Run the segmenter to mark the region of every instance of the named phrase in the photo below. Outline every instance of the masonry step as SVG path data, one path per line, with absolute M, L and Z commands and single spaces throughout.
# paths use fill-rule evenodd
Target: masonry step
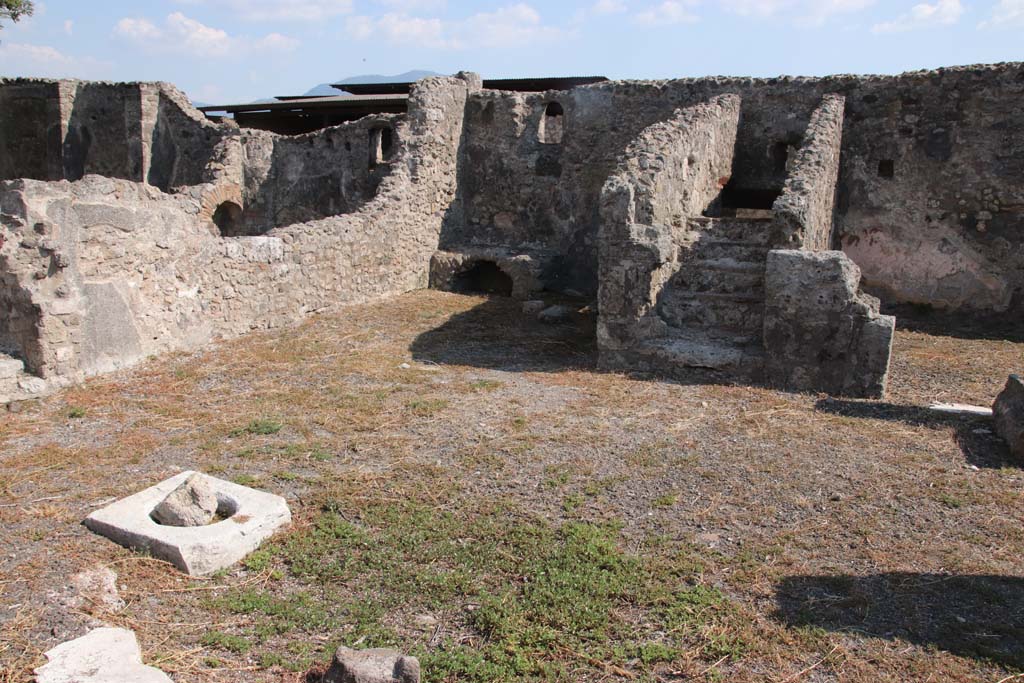
M 659 307 L 659 314 L 670 326 L 678 328 L 715 328 L 746 336 L 760 336 L 763 327 L 764 311 L 764 299 L 762 294 L 704 292 L 671 288 L 667 288 Z
M 682 366 L 688 368 L 727 372 L 732 375 L 757 378 L 763 370 L 764 360 L 763 350 L 756 344 L 747 345 L 709 337 L 699 332 L 682 332 L 672 337 L 648 341 L 643 346 L 644 355 L 655 357 L 659 361 L 665 361 L 664 367 Z
M 732 294 L 748 294 L 763 297 L 764 291 L 765 265 L 763 260 L 759 262 L 741 261 L 729 257 L 719 259 L 697 259 L 685 261 L 671 281 L 671 286 L 686 291 Z
M 742 241 L 717 239 L 701 239 L 688 246 L 687 257 L 692 258 L 710 260 L 728 259 L 742 262 L 764 264 L 771 247 Z
M 772 221 L 763 219 L 737 218 L 719 218 L 698 217 L 690 219 L 688 226 L 689 230 L 698 234 L 698 239 L 715 239 L 745 242 L 757 244 L 768 245 L 772 237 Z

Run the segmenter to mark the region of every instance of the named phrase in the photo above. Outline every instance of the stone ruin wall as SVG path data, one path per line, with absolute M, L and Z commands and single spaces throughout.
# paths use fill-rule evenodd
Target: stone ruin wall
M 208 121 L 171 85 L 0 80 L 0 179 L 18 178 L 2 185 L 3 243 L 0 247 L 0 344 L 22 356 L 35 374 L 63 381 L 125 365 L 152 353 L 295 320 L 310 311 L 446 282 L 475 259 L 490 258 L 513 276 L 518 297 L 543 288 L 594 295 L 598 292 L 602 186 L 643 131 L 725 94 L 740 98 L 731 170 L 712 180 L 721 206 L 730 192 L 759 201 L 787 190 L 776 206 L 774 230 L 796 236 L 788 246 L 816 249 L 839 246 L 861 267 L 865 286 L 891 303 L 911 302 L 967 312 L 1022 311 L 1024 146 L 1017 132 L 1024 93 L 1024 69 L 1018 64 L 945 69 L 898 76 L 758 79 L 713 78 L 650 82 L 608 82 L 550 94 L 481 91 L 478 78 L 428 79 L 415 88 L 408 116 L 381 115 L 302 136 L 281 136 Z M 394 131 L 388 160 L 370 164 L 374 129 Z M 222 237 L 220 230 L 235 223 L 244 237 Z M 842 132 L 837 175 L 827 178 L 836 165 L 836 133 Z M 878 311 L 869 302 L 857 309 L 868 319 Z M 674 160 L 674 151 L 654 149 L 651 154 Z M 818 181 L 835 182 L 835 194 Z
M 1024 309 L 1024 143 L 1018 133 L 1024 101 L 1024 68 L 1019 64 L 951 68 L 893 76 L 759 79 L 710 78 L 649 82 L 609 82 L 556 93 L 473 93 L 468 107 L 460 195 L 465 207 L 465 222 L 445 224 L 444 247 L 455 252 L 464 245 L 489 245 L 554 252 L 557 266 L 544 281 L 550 287 L 596 293 L 599 191 L 628 145 L 648 126 L 668 119 L 676 109 L 695 105 L 721 94 L 738 94 L 743 100 L 732 182 L 740 190 L 780 191 L 812 116 L 827 93 L 843 95 L 846 101 L 832 246 L 843 249 L 863 270 L 865 287 L 890 303 L 917 303 L 962 312 L 1000 312 Z M 557 101 L 565 111 L 561 145 L 541 144 L 538 133 L 547 102 Z
M 795 153 L 780 196 L 772 206 L 774 242 L 797 248 L 819 251 L 831 249 L 836 191 L 840 164 L 844 117 L 845 98 L 838 95 L 827 95 L 811 117 L 802 144 Z
M 770 215 L 730 215 L 722 205 L 734 172 L 741 99 L 727 94 L 677 112 L 669 121 L 651 125 L 629 146 L 602 191 L 599 242 L 598 348 L 602 367 L 692 377 L 694 372 L 761 382 L 791 390 L 814 390 L 849 396 L 881 396 L 885 390 L 895 319 L 878 315 L 878 301 L 860 292 L 860 269 L 841 252 L 826 250 L 831 231 L 843 120 L 843 97 L 828 94 L 813 114 L 792 163 Z
M 312 311 L 426 287 L 430 256 L 436 249 L 443 216 L 454 199 L 456 162 L 467 90 L 480 84 L 470 77 L 429 79 L 420 83 L 411 97 L 409 117 L 367 120 L 288 140 L 266 133 L 242 134 L 234 127 L 209 124 L 220 137 L 206 152 L 202 183 L 173 188 L 173 193 L 130 179 L 89 175 L 78 181 L 13 180 L 0 183 L 3 229 L 0 235 L 0 269 L 5 307 L 0 322 L 0 341 L 23 359 L 29 372 L 56 385 L 128 365 L 155 353 L 205 344 L 215 338 L 293 322 Z M 223 237 L 212 222 L 215 211 L 223 201 L 248 203 L 247 196 L 279 197 L 291 183 L 321 184 L 324 195 L 344 181 L 340 173 L 358 176 L 357 166 L 368 167 L 367 127 L 394 125 L 395 148 L 387 163 L 362 175 L 374 175 L 375 194 L 356 182 L 356 200 L 345 206 L 352 212 L 268 229 L 259 236 Z M 308 150 L 329 150 L 323 156 L 353 160 L 349 171 L 332 169 L 331 159 L 307 159 Z M 251 158 L 271 161 L 253 173 Z M 248 162 L 249 178 L 262 177 L 262 182 L 246 182 Z M 283 189 L 267 190 L 277 182 Z
M 729 94 L 677 112 L 670 120 L 650 126 L 628 147 L 617 170 L 606 182 L 601 195 L 599 243 L 600 255 L 598 343 L 603 367 L 654 370 L 665 362 L 663 358 L 644 359 L 640 347 L 646 340 L 667 337 L 669 327 L 661 315 L 665 289 L 685 259 L 689 237 L 689 221 L 716 200 L 732 168 L 741 99 Z

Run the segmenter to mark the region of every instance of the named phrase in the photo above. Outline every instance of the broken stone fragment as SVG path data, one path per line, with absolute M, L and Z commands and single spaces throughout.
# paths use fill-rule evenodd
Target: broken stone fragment
M 1009 446 L 1011 452 L 1015 457 L 1024 458 L 1024 382 L 1019 375 L 1010 375 L 1004 390 L 998 396 L 993 407 L 993 415 L 996 432 Z
M 538 320 L 545 323 L 558 323 L 567 321 L 571 318 L 572 310 L 565 306 L 555 305 L 542 310 L 538 315 Z
M 152 512 L 153 519 L 162 525 L 182 527 L 194 527 L 207 525 L 214 519 L 218 505 L 218 500 L 211 486 L 201 474 L 194 474 L 167 496 Z
M 96 566 L 71 576 L 71 585 L 75 591 L 75 595 L 69 600 L 69 607 L 80 609 L 86 606 L 90 606 L 99 611 L 112 613 L 120 611 L 126 606 L 121 598 L 117 586 L 117 574 L 106 566 Z
M 63 643 L 45 653 L 49 662 L 35 670 L 37 683 L 119 683 L 123 682 L 140 683 L 172 683 L 171 679 L 158 669 L 143 665 L 141 651 L 134 632 L 118 628 L 97 628 L 81 638 Z
M 354 650 L 346 647 L 339 647 L 335 654 L 330 667 L 323 678 L 324 683 L 420 683 L 420 666 L 417 658 L 405 656 L 394 650 L 382 649 Z

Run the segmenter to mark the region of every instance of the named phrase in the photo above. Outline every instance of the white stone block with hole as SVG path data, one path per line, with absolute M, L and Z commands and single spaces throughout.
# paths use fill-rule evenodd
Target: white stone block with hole
M 290 523 L 290 510 L 282 497 L 204 475 L 218 499 L 218 516 L 220 520 L 204 526 L 180 527 L 159 524 L 150 516 L 155 508 L 195 472 L 186 471 L 140 492 L 120 500 L 89 515 L 84 522 L 87 528 L 124 546 L 149 552 L 153 556 L 171 563 L 189 575 L 206 575 L 232 565 L 245 557 L 276 531 Z

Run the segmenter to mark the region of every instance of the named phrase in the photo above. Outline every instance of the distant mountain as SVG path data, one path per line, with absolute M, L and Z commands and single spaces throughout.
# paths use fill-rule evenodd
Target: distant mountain
M 387 76 L 374 74 L 354 76 L 337 80 L 335 83 L 363 84 L 368 83 L 396 83 L 416 81 L 426 77 L 444 75 L 437 72 L 426 70 L 413 70 L 404 73 L 391 76 Z M 330 83 L 322 83 L 303 94 L 309 96 L 338 95 L 341 91 L 332 87 Z

